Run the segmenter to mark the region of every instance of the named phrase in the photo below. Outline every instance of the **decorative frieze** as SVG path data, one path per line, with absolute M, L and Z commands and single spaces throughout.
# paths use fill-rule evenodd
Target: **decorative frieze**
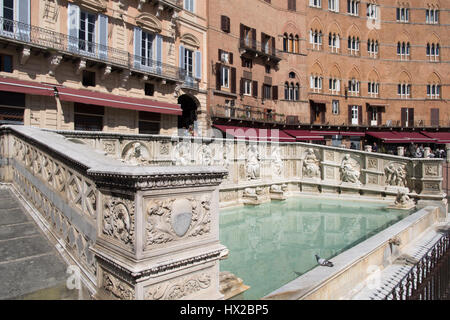
M 134 235 L 135 237 L 135 206 L 134 201 L 122 197 L 118 197 L 111 195 L 103 195 L 103 203 L 102 234 L 111 238 L 119 242 L 119 244 L 127 247 L 132 248 L 135 242 Z
M 211 229 L 211 215 L 210 211 L 211 199 L 211 195 L 205 195 L 201 196 L 190 196 L 183 198 L 176 197 L 161 199 L 150 199 L 146 206 L 146 248 L 149 249 L 153 246 L 198 236 L 204 235 L 209 233 Z

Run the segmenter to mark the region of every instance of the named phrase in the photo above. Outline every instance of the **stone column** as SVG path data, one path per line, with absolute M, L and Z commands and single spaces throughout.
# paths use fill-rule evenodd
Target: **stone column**
M 398 148 L 397 146 L 397 155 L 400 156 L 404 156 L 405 154 L 405 148 L 403 146 L 399 146 Z
M 449 164 L 450 162 L 450 144 L 446 144 L 446 157 L 447 157 L 446 159 Z

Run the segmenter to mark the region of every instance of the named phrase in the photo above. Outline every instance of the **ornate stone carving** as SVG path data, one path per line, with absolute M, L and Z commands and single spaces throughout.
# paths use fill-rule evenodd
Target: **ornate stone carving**
M 209 288 L 212 282 L 210 274 L 203 273 L 202 274 L 198 274 L 175 279 L 171 281 L 165 282 L 160 284 L 156 284 L 149 287 L 145 295 L 145 299 L 150 300 L 177 300 L 188 296 L 199 291 Z
M 110 65 L 106 65 L 104 69 L 102 71 L 101 76 L 101 80 L 105 80 L 108 76 L 109 77 L 112 71 L 112 66 Z
M 191 143 L 189 142 L 184 141 L 177 144 L 174 149 L 174 159 L 177 165 L 186 165 L 190 164 L 191 160 Z
M 103 270 L 103 276 L 102 281 L 104 290 L 110 293 L 117 298 L 123 300 L 133 300 L 135 295 L 134 296 L 134 291 L 131 286 L 118 279 L 110 274 L 104 272 Z
M 392 163 L 385 167 L 386 184 L 390 186 L 406 187 L 407 185 L 407 174 L 406 165 L 398 163 Z
M 201 145 L 197 153 L 198 159 L 198 163 L 201 165 L 205 165 L 207 166 L 212 165 L 213 159 L 212 151 L 209 145 Z
M 252 180 L 260 178 L 260 165 L 257 146 L 256 144 L 251 144 L 248 146 L 247 153 L 247 160 L 246 169 L 248 179 Z
M 370 169 L 378 169 L 378 160 L 374 158 L 368 158 L 367 164 L 367 168 Z
M 359 168 L 358 163 L 355 159 L 351 158 L 349 154 L 345 154 L 341 164 L 340 171 L 341 169 L 341 178 L 342 182 L 344 182 L 360 184 L 359 178 L 360 176 L 360 172 Z
M 26 64 L 28 60 L 31 55 L 31 48 L 27 46 L 24 46 L 21 52 L 20 59 L 20 64 L 22 65 Z
M 49 57 L 48 61 L 49 65 L 49 75 L 54 77 L 56 68 L 59 66 L 63 58 L 61 54 L 53 54 Z
M 271 156 L 272 160 L 271 162 L 272 170 L 273 174 L 280 177 L 282 175 L 283 163 L 283 162 L 281 158 L 281 148 L 277 145 L 272 145 L 272 151 Z
M 104 196 L 103 207 L 103 222 L 102 233 L 115 239 L 128 246 L 132 246 L 134 243 L 134 231 L 135 227 L 134 222 L 134 218 L 135 208 L 134 201 L 126 199 L 122 199 L 110 196 Z
M 402 191 L 399 190 L 396 197 L 394 204 L 394 206 L 390 208 L 403 209 L 410 209 L 414 207 L 415 205 L 414 201 L 411 199 L 409 197 L 406 192 Z
M 147 236 L 146 245 L 149 246 L 161 244 L 187 237 L 193 237 L 205 234 L 210 232 L 211 224 L 210 206 L 211 202 L 210 196 L 205 195 L 200 198 L 190 197 L 182 199 L 173 198 L 163 199 L 153 199 L 149 201 L 146 208 L 147 216 L 147 223 L 146 230 Z
M 303 161 L 303 176 L 309 178 L 319 178 L 320 180 L 320 162 L 317 158 L 312 148 L 308 148 L 306 151 L 306 154 Z
M 160 33 L 162 30 L 162 26 L 161 22 L 158 18 L 151 14 L 147 12 L 146 12 L 139 14 L 136 18 L 136 24 L 142 28 L 146 30 L 150 31 L 154 33 Z
M 427 165 L 429 166 L 425 166 L 425 175 L 430 176 L 438 176 L 438 166 L 433 166 Z
M 111 140 L 105 140 L 107 141 L 103 141 L 103 150 L 108 154 L 115 154 L 116 149 L 115 151 L 116 146 L 115 145 L 115 141 Z
M 122 152 L 122 161 L 128 164 L 136 165 L 145 164 L 149 162 L 150 154 L 147 147 L 142 143 L 140 142 L 131 142 L 125 146 Z
M 324 157 L 326 161 L 334 161 L 334 152 L 329 150 L 327 150 L 324 152 L 325 156 L 326 157 Z
M 170 153 L 170 143 L 164 142 L 163 141 L 160 145 L 160 147 L 159 151 L 160 155 L 169 155 Z
M 86 60 L 84 59 L 80 59 L 79 63 L 76 66 L 75 74 L 79 75 L 83 72 L 82 71 L 86 69 Z

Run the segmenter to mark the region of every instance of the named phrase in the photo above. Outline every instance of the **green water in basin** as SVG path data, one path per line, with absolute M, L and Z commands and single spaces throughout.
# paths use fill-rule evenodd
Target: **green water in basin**
M 386 209 L 387 203 L 378 203 L 354 201 L 294 198 L 290 198 L 284 201 L 274 201 L 256 206 L 248 206 L 225 209 L 220 210 L 220 240 L 230 251 L 228 259 L 220 261 L 220 270 L 231 272 L 243 280 L 245 284 L 251 287 L 239 299 L 258 299 L 268 294 L 318 265 L 313 255 L 317 254 L 324 258 L 331 258 L 382 230 L 409 215 L 412 211 Z

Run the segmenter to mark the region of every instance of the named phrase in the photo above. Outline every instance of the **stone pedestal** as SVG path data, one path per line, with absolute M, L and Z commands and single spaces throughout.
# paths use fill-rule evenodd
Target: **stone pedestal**
M 398 148 L 397 146 L 397 155 L 400 156 L 404 156 L 405 154 L 405 148 L 403 146 L 399 146 Z
M 449 164 L 450 162 L 450 144 L 446 144 L 446 156 L 447 156 L 446 160 Z

